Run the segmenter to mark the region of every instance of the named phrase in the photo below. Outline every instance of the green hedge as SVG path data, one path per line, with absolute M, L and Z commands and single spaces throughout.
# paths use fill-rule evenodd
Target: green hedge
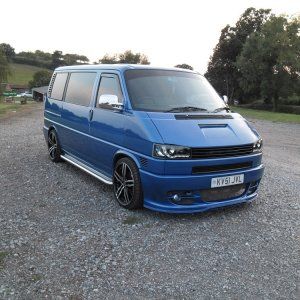
M 40 67 L 48 69 L 50 69 L 51 65 L 51 61 L 43 61 L 29 58 L 25 57 L 16 57 L 18 56 L 14 57 L 13 62 L 16 63 L 21 64 L 25 64 L 33 66 Z
M 273 107 L 272 104 L 268 104 L 259 102 L 254 102 L 254 103 L 242 105 L 238 105 L 241 107 L 260 110 L 272 111 Z M 278 107 L 278 112 L 289 113 L 296 114 L 300 115 L 300 106 L 296 105 L 284 105 L 280 104 Z

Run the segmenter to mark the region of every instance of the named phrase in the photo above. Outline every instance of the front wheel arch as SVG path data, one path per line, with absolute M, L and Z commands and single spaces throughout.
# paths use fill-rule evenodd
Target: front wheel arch
M 114 166 L 113 173 L 113 179 L 114 195 L 119 205 L 127 209 L 133 210 L 138 209 L 143 207 L 143 193 L 142 186 L 139 169 L 134 160 L 129 157 L 120 157 L 116 162 Z M 125 173 L 123 171 L 125 165 Z
M 126 158 L 126 157 L 133 160 L 138 168 L 139 169 L 141 169 L 140 161 L 131 153 L 126 151 L 120 150 L 116 152 L 113 159 L 113 171 L 118 160 L 122 158 Z

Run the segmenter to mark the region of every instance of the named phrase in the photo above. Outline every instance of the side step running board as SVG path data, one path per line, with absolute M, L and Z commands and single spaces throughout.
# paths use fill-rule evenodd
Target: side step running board
M 113 183 L 111 179 L 110 178 L 95 170 L 85 164 L 81 162 L 75 158 L 67 154 L 64 154 L 60 157 L 64 160 L 68 162 L 82 170 L 98 179 L 99 180 L 107 184 L 112 185 Z

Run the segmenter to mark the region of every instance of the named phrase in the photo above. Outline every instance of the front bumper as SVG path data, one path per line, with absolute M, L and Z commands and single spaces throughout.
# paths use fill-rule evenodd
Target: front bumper
M 207 210 L 236 204 L 250 201 L 254 199 L 257 195 L 256 191 L 263 174 L 264 168 L 263 164 L 250 169 L 231 172 L 196 175 L 156 175 L 140 169 L 140 172 L 144 195 L 144 207 L 157 211 L 169 213 L 189 213 L 202 212 Z M 245 191 L 237 197 L 230 198 L 219 201 L 207 202 L 202 200 L 198 191 L 210 189 L 211 185 L 211 178 L 222 176 L 238 175 L 236 174 L 244 174 Z M 183 204 L 175 203 L 170 196 L 170 191 L 189 191 L 193 202 L 190 204 Z

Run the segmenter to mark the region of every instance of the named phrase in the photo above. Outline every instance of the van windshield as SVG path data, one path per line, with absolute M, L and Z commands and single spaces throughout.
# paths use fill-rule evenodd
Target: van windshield
M 210 84 L 203 76 L 193 73 L 182 71 L 156 70 L 152 69 L 148 70 L 143 69 L 139 70 L 127 70 L 125 73 L 125 79 L 129 95 L 133 109 L 147 111 L 172 112 L 197 111 L 203 111 L 212 112 L 222 110 L 225 106 L 224 102 Z

